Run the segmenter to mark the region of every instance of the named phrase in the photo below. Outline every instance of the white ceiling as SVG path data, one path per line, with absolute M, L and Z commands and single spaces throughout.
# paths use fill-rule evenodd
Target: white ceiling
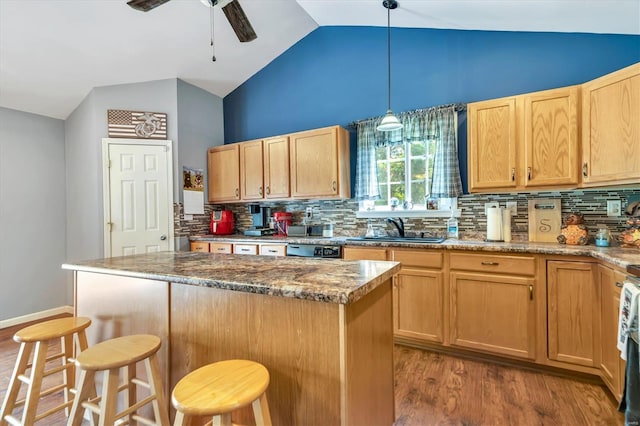
M 318 26 L 343 25 L 386 26 L 386 11 L 379 0 L 239 0 L 258 36 L 257 41 L 239 43 L 219 7 L 214 8 L 215 18 L 216 62 L 211 61 L 209 12 L 199 0 L 173 0 L 145 14 L 127 7 L 126 0 L 0 0 L 0 106 L 65 119 L 93 87 L 174 78 L 179 78 L 221 97 L 225 96 Z M 621 34 L 640 34 L 640 0 L 399 0 L 399 8 L 391 13 L 391 25 L 396 27 L 608 33 Z

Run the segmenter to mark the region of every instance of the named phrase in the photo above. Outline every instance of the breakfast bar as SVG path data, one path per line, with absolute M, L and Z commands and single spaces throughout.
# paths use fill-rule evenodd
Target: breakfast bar
M 393 345 L 392 312 L 392 277 L 401 269 L 398 262 L 372 261 L 354 261 L 262 256 L 231 255 L 191 252 L 162 252 L 69 263 L 62 266 L 74 272 L 76 314 L 90 317 L 93 322 L 87 333 L 90 345 L 114 337 L 138 333 L 156 334 L 162 341 L 160 356 L 167 392 L 186 374 L 206 364 L 227 359 L 250 359 L 263 364 L 269 370 L 271 382 L 267 391 L 273 424 L 302 425 L 389 425 L 394 423 Z

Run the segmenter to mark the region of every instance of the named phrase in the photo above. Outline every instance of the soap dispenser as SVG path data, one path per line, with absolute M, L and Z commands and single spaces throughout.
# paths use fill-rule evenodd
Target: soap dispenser
M 459 234 L 458 229 L 458 220 L 455 218 L 453 209 L 451 209 L 451 215 L 449 219 L 447 221 L 447 238 L 450 239 L 458 239 Z

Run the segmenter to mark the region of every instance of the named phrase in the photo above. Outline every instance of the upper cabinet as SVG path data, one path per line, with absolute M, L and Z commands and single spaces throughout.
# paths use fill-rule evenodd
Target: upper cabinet
M 350 198 L 349 133 L 338 125 L 326 128 L 221 146 L 209 149 L 209 201 L 213 203 L 220 202 L 251 201 L 299 198 Z
M 578 183 L 578 111 L 580 90 L 578 86 L 563 88 L 468 104 L 468 141 L 470 192 L 479 192 L 491 190 L 506 190 L 563 187 L 575 187 Z
M 301 132 L 290 135 L 291 181 L 291 197 L 296 198 L 350 198 L 349 134 L 345 129 L 338 126 Z
M 583 84 L 582 119 L 582 181 L 584 187 L 618 184 L 639 183 L 640 177 L 640 62 L 631 66 Z
M 210 203 L 240 201 L 240 176 L 239 171 L 240 165 L 239 158 L 240 154 L 239 147 L 236 143 L 236 145 L 226 145 L 210 148 L 208 152 L 207 165 L 208 163 L 208 199 Z

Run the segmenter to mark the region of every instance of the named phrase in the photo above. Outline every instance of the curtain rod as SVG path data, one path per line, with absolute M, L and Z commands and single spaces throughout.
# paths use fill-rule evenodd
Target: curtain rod
M 449 104 L 425 108 L 421 108 L 412 110 L 404 111 L 397 113 L 398 115 L 427 112 L 430 111 L 452 107 L 455 107 L 455 111 L 458 112 L 466 110 L 466 104 L 460 103 L 453 103 Z M 354 121 L 348 124 L 347 126 L 353 128 L 357 127 L 357 125 L 363 122 L 371 120 L 377 120 L 381 119 L 385 116 L 384 115 L 372 117 L 365 119 Z

